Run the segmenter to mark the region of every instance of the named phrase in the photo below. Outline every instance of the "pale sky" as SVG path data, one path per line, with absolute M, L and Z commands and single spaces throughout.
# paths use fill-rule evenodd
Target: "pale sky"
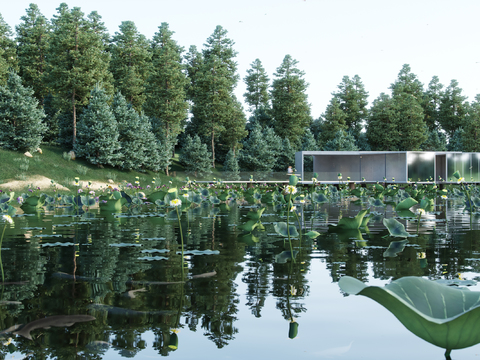
M 480 71 L 479 23 L 480 0 L 447 1 L 441 0 L 390 1 L 382 0 L 244 0 L 240 1 L 216 0 L 115 0 L 65 0 L 70 8 L 77 6 L 86 14 L 95 10 L 101 15 L 110 34 L 117 32 L 122 21 L 133 20 L 140 32 L 150 40 L 162 22 L 167 22 L 174 33 L 174 39 L 187 51 L 190 45 L 195 45 L 200 50 L 217 25 L 224 27 L 235 44 L 240 79 L 236 91 L 237 96 L 242 102 L 245 89 L 243 79 L 252 62 L 259 57 L 271 80 L 286 54 L 299 61 L 298 68 L 304 71 L 306 81 L 310 84 L 307 91 L 311 108 L 311 115 L 316 120 L 324 111 L 343 76 L 360 76 L 369 94 L 370 104 L 382 92 L 390 93 L 389 86 L 396 78 L 403 64 L 410 64 L 412 71 L 426 87 L 434 75 L 439 76 L 441 83 L 446 86 L 455 78 L 471 102 L 480 91 L 479 79 Z M 32 1 L 20 0 L 1 0 L 0 13 L 13 30 Z M 61 1 L 57 0 L 39 0 L 35 2 L 45 17 L 51 19 Z

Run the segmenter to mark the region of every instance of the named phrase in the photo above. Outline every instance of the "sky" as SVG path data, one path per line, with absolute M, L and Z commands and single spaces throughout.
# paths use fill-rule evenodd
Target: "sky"
M 240 78 L 236 90 L 237 97 L 242 100 L 246 88 L 243 80 L 253 60 L 260 59 L 271 80 L 287 53 L 299 62 L 297 67 L 305 73 L 304 78 L 309 84 L 307 91 L 312 116 L 315 120 L 323 113 L 344 76 L 359 75 L 369 95 L 370 105 L 382 92 L 390 93 L 389 87 L 395 80 L 404 63 L 408 64 L 426 88 L 434 75 L 438 76 L 442 84 L 449 86 L 451 79 L 456 79 L 470 102 L 480 93 L 480 65 L 479 28 L 480 0 L 449 1 L 439 0 L 401 0 L 396 1 L 374 0 L 248 0 L 237 1 L 215 0 L 65 0 L 69 7 L 80 7 L 85 14 L 96 11 L 101 15 L 110 35 L 114 35 L 122 21 L 134 21 L 140 33 L 151 39 L 162 22 L 167 22 L 175 40 L 187 50 L 193 44 L 200 50 L 217 25 L 221 25 L 235 43 L 234 48 L 237 52 L 238 74 Z M 0 13 L 13 31 L 32 1 L 18 0 L 13 1 L 1 0 Z M 60 0 L 36 0 L 39 9 L 48 19 L 52 18 L 61 2 Z

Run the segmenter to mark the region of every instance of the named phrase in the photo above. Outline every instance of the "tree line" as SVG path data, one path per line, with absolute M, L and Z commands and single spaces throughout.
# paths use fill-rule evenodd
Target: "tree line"
M 167 23 L 162 23 L 151 40 L 140 34 L 133 22 L 123 21 L 113 36 L 109 35 L 98 13 L 94 11 L 86 16 L 79 7 L 70 8 L 62 2 L 51 20 L 46 19 L 35 4 L 31 4 L 15 29 L 15 36 L 0 14 L 0 147 L 18 150 L 34 150 L 42 141 L 58 143 L 94 164 L 115 166 L 126 169 L 167 171 L 175 149 L 181 149 L 181 161 L 189 172 L 208 172 L 220 162 L 226 171 L 283 171 L 294 162 L 294 152 L 301 150 L 431 150 L 480 151 L 477 139 L 480 122 L 480 94 L 472 103 L 467 102 L 456 80 L 444 87 L 435 75 L 426 87 L 421 83 L 408 65 L 404 65 L 387 93 L 383 93 L 368 106 L 368 94 L 359 75 L 342 78 L 325 111 L 317 120 L 312 118 L 306 91 L 308 87 L 304 74 L 292 56 L 286 55 L 270 80 L 259 59 L 254 60 L 243 79 L 246 85 L 244 100 L 249 116 L 233 92 L 239 81 L 234 43 L 224 28 L 218 25 L 201 50 L 191 45 L 187 51 L 175 41 Z

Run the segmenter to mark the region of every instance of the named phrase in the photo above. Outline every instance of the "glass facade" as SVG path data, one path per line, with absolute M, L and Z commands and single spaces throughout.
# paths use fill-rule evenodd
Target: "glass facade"
M 420 181 L 434 181 L 435 175 L 435 153 L 432 152 L 416 153 L 409 152 L 407 156 L 408 166 L 408 178 L 415 182 Z

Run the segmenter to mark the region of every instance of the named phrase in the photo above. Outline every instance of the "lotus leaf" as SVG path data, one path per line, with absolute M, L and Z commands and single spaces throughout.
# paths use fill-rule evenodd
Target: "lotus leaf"
M 228 191 L 223 191 L 218 197 L 219 200 L 222 201 L 226 201 L 228 199 L 229 195 Z
M 259 220 L 263 213 L 266 208 L 264 207 L 257 210 L 251 211 L 249 211 L 246 215 L 247 218 L 253 220 Z
M 397 205 L 395 209 L 398 213 L 398 211 L 407 210 L 418 203 L 415 199 L 411 198 L 406 198 Z
M 201 195 L 205 197 L 209 197 L 210 195 L 209 191 L 207 190 L 209 189 L 202 189 L 200 192 Z
M 361 225 L 364 217 L 369 211 L 369 209 L 365 209 L 360 211 L 359 212 L 355 217 L 351 218 L 346 218 L 344 217 L 339 220 L 338 223 L 337 227 L 345 229 L 356 229 L 360 228 Z
M 384 257 L 396 257 L 398 253 L 402 252 L 404 250 L 405 246 L 408 242 L 408 240 L 404 240 L 400 241 L 392 241 L 389 246 L 383 254 Z
M 460 349 L 475 345 L 480 342 L 480 292 L 474 292 L 467 290 L 460 290 L 436 283 L 436 282 L 417 277 L 404 277 L 394 281 L 384 287 L 368 286 L 356 279 L 348 276 L 340 278 L 339 285 L 341 290 L 349 294 L 366 296 L 376 301 L 390 311 L 411 332 L 428 342 L 447 350 L 446 355 L 448 359 L 451 349 Z
M 45 201 L 45 196 L 40 197 L 38 196 L 30 196 L 25 199 L 24 204 L 31 207 L 41 207 L 44 205 Z
M 384 226 L 386 226 L 391 236 L 398 237 L 407 237 L 411 236 L 405 231 L 405 228 L 403 224 L 402 224 L 397 220 L 393 218 L 388 219 L 384 218 L 383 221 Z
M 315 231 L 310 231 L 304 234 L 304 236 L 306 236 L 311 239 L 313 239 L 319 236 L 321 234 Z
M 148 196 L 148 201 L 154 203 L 158 200 L 163 201 L 165 196 L 166 192 L 162 191 L 158 191 L 154 192 Z
M 258 226 L 258 221 L 254 220 L 248 220 L 246 223 L 239 226 L 238 227 L 239 229 L 244 231 L 246 232 L 250 232 Z
M 368 200 L 370 205 L 374 206 L 375 207 L 384 207 L 385 205 L 380 199 L 376 199 L 371 197 Z
M 210 196 L 209 201 L 213 204 L 217 205 L 218 203 L 219 205 L 221 201 L 215 196 Z
M 278 253 L 275 257 L 275 262 L 278 263 L 285 263 L 290 259 L 294 259 L 298 253 L 298 251 L 294 250 L 293 253 L 293 257 L 291 251 L 284 251 L 279 254 Z
M 274 223 L 274 228 L 277 233 L 282 236 L 287 237 L 290 235 L 292 237 L 298 237 L 299 235 L 295 226 L 293 225 L 289 225 L 287 233 L 287 224 L 284 222 L 276 222 L 278 223 Z
M 397 211 L 397 215 L 400 217 L 405 218 L 415 218 L 416 216 L 412 211 L 408 210 L 400 210 L 402 211 Z
M 99 204 L 100 209 L 103 210 L 111 212 L 117 212 L 121 210 L 122 208 L 122 200 L 121 198 L 119 199 L 111 199 L 100 201 Z
M 328 198 L 323 194 L 321 193 L 313 193 L 311 196 L 313 202 L 316 203 L 323 203 L 328 202 Z

